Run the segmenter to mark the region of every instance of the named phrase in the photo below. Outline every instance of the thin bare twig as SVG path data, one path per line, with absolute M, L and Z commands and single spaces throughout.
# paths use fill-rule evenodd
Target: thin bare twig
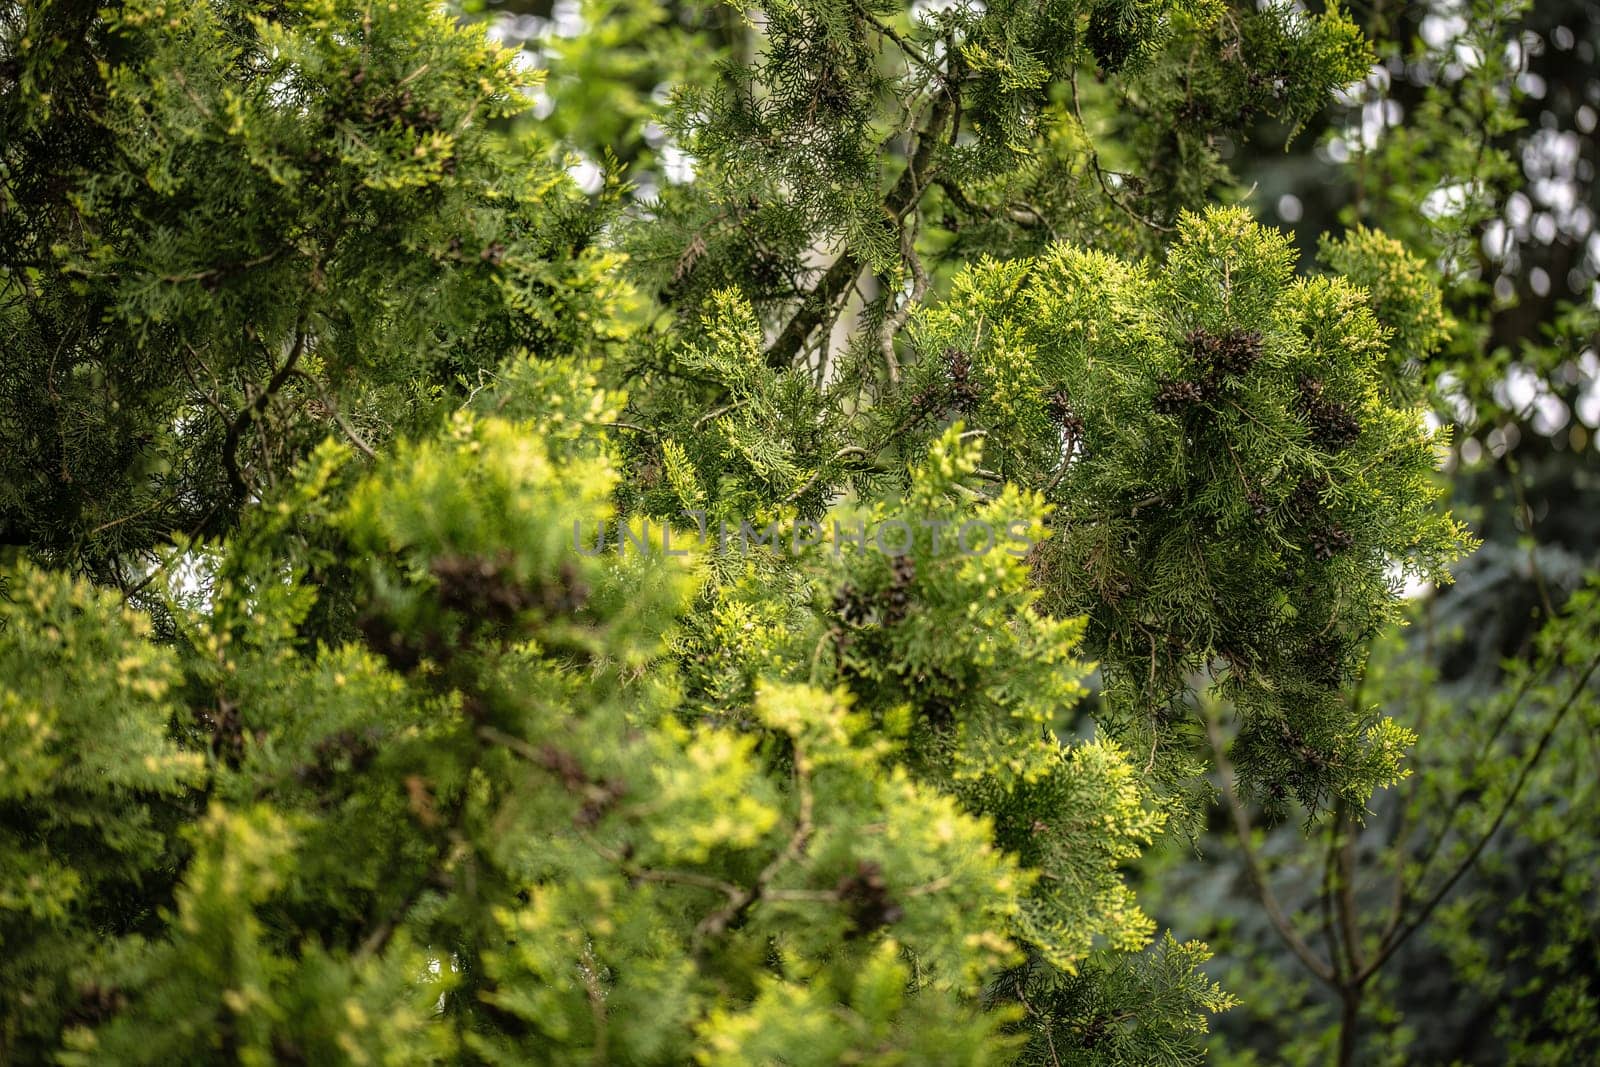
M 1090 137 L 1082 115 L 1079 98 L 1076 67 L 1074 67 L 1069 80 L 1069 84 L 1073 114 L 1088 146 L 1089 163 L 1102 191 L 1110 202 L 1137 223 L 1161 233 L 1172 233 L 1173 228 L 1144 216 L 1124 201 L 1112 188 L 1101 165 L 1098 152 Z
M 811 475 L 802 485 L 782 501 L 783 504 L 791 504 L 797 501 L 814 486 L 821 477 L 826 464 L 814 471 Z M 851 455 L 868 456 L 867 450 L 859 446 L 845 446 L 834 453 L 828 462 L 832 463 Z
M 850 289 L 864 264 L 855 252 L 846 248 L 830 267 L 768 350 L 767 363 L 777 369 L 789 368 L 813 332 L 834 320 L 839 299 Z M 953 71 L 938 88 L 930 116 L 918 136 L 918 144 L 900 177 L 885 199 L 883 207 L 887 216 L 898 224 L 919 202 L 930 181 L 930 169 L 935 151 L 958 103 L 959 90 L 954 83 L 959 79 Z
M 1555 711 L 1531 754 L 1525 762 L 1493 821 L 1454 870 L 1427 900 L 1413 918 L 1407 922 L 1383 945 L 1370 963 L 1356 975 L 1355 982 L 1365 982 L 1422 926 L 1465 873 L 1473 867 L 1481 854 L 1506 820 L 1533 770 L 1540 761 L 1559 727 L 1600 665 L 1600 656 L 1596 656 L 1586 667 L 1559 708 Z
M 370 460 L 376 460 L 377 456 L 371 446 L 348 422 L 340 411 L 336 403 L 329 395 L 318 380 L 303 369 L 295 368 L 293 372 L 296 376 L 308 382 L 317 393 L 320 401 L 335 423 L 340 428 L 355 447 Z
M 913 286 L 902 305 L 886 318 L 882 328 L 881 345 L 891 385 L 898 385 L 900 380 L 900 368 L 895 352 L 895 339 L 915 308 L 925 296 L 929 287 L 929 277 L 915 249 L 918 226 L 916 220 L 902 229 L 901 242 L 901 257 L 913 275 Z

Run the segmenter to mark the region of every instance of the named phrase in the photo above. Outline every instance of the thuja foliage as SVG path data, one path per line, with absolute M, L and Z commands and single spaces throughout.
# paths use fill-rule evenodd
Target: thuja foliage
M 1386 115 L 1382 131 L 1332 124 L 1326 144 L 1351 152 L 1324 187 L 1292 183 L 1307 217 L 1300 244 L 1335 217 L 1354 227 L 1346 242 L 1378 248 L 1397 238 L 1441 268 L 1449 335 L 1446 349 L 1420 360 L 1407 388 L 1434 389 L 1436 416 L 1454 429 L 1453 507 L 1470 516 L 1486 544 L 1459 568 L 1457 585 L 1417 598 L 1408 630 L 1378 639 L 1371 665 L 1351 698 L 1374 702 L 1418 731 L 1407 780 L 1306 834 L 1298 817 L 1273 828 L 1239 803 L 1198 842 L 1211 860 L 1198 866 L 1170 854 L 1141 896 L 1162 920 L 1207 933 L 1224 981 L 1246 1006 L 1221 1018 L 1208 1049 L 1219 1063 L 1561 1063 L 1594 1058 L 1596 927 L 1588 901 L 1595 863 L 1590 739 L 1596 688 L 1593 641 L 1594 504 L 1582 488 L 1593 479 L 1592 437 L 1593 263 L 1565 274 L 1567 249 L 1590 234 L 1587 219 L 1544 246 L 1521 222 L 1521 204 L 1545 205 L 1551 160 L 1539 146 L 1570 124 L 1566 103 L 1593 93 L 1594 13 L 1550 5 L 1471 3 L 1444 19 L 1431 6 L 1379 6 L 1360 13 L 1368 31 L 1392 27 L 1377 49 L 1388 61 L 1345 99 L 1351 111 Z M 1363 272 L 1323 250 L 1323 260 L 1368 288 L 1377 305 L 1392 301 L 1407 273 L 1396 255 Z M 1266 189 L 1310 160 L 1264 153 L 1247 167 Z M 1586 164 L 1576 164 L 1563 191 L 1587 202 L 1594 188 Z M 1218 709 L 1216 740 L 1225 741 L 1226 709 Z M 1581 307 L 1563 307 L 1566 293 L 1586 293 Z M 1547 294 L 1541 278 L 1549 268 L 1559 280 Z M 1471 54 L 1483 60 L 1455 68 L 1453 57 Z
M 456 397 L 521 345 L 552 353 L 604 343 L 623 327 L 606 296 L 613 259 L 591 248 L 591 210 L 535 140 L 504 141 L 492 121 L 526 105 L 514 58 L 425 4 L 216 4 L 179 2 L 113 5 L 58 2 L 9 5 L 4 13 L 3 184 L 0 232 L 9 297 L 0 310 L 8 354 L 0 374 L 0 420 L 8 445 L 0 462 L 0 538 L 112 581 L 131 579 L 126 561 L 174 535 L 223 531 L 243 500 L 332 429 L 372 446 Z
M 1158 825 L 1121 753 L 1107 741 L 1065 747 L 1038 728 L 1077 693 L 1072 624 L 1032 613 L 1025 565 L 1012 555 L 923 557 L 924 579 L 885 578 L 882 558 L 863 555 L 842 579 L 858 604 L 878 599 L 898 580 L 913 603 L 948 620 L 938 633 L 898 622 L 904 667 L 941 675 L 946 729 L 933 732 L 892 681 L 828 687 L 801 680 L 815 663 L 776 664 L 737 707 L 742 723 L 685 711 L 682 686 L 662 663 L 661 636 L 695 585 L 688 564 L 573 557 L 569 514 L 604 511 L 615 476 L 582 421 L 607 412 L 603 396 L 547 399 L 537 423 L 464 416 L 350 484 L 340 506 L 324 506 L 351 453 L 324 448 L 224 548 L 191 551 L 205 593 L 169 592 L 178 652 L 150 648 L 134 618 L 111 612 L 104 634 L 62 628 L 97 602 L 86 588 L 30 568 L 21 571 L 4 638 L 10 656 L 59 657 L 64 647 L 99 664 L 33 684 L 19 667 L 8 711 L 39 738 L 8 759 L 39 867 L 17 873 L 6 977 L 30 996 L 8 1023 L 8 1044 L 24 1054 L 62 1026 L 70 1062 L 479 1058 L 753 1062 L 813 1049 L 820 1064 L 869 1055 L 882 1044 L 926 1062 L 987 1062 L 1016 1044 L 996 1032 L 1012 1015 L 983 1009 L 985 983 L 1028 948 L 1070 972 L 1097 939 L 1138 946 L 1150 930 L 1116 874 Z M 298 638 L 320 595 L 313 574 L 330 538 L 362 558 L 363 641 L 303 648 Z M 951 435 L 913 479 L 913 499 L 958 513 L 950 493 L 977 458 Z M 168 864 L 161 823 L 186 869 L 161 917 L 126 912 L 124 893 Z M 93 772 L 73 750 L 107 743 L 96 715 L 126 714 L 118 759 L 141 759 L 76 799 Z M 1007 497 L 987 507 L 1038 522 L 1039 502 Z M 170 826 L 205 772 L 205 813 Z M 1205 984 L 1189 988 L 1183 1011 L 1227 1003 Z M 818 625 L 822 642 L 850 660 L 844 625 Z M 133 853 L 103 873 L 101 851 Z M 842 576 L 819 565 L 816 580 L 830 589 Z M 864 672 L 894 660 L 859 652 Z
M 1158 269 L 1065 245 L 1036 261 L 977 264 L 954 279 L 951 301 L 920 319 L 913 332 L 923 357 L 910 377 L 896 426 L 910 434 L 952 404 L 986 431 L 986 454 L 1000 478 L 1046 487 L 1055 536 L 1039 547 L 1036 574 L 1056 612 L 1085 616 L 1106 677 L 1103 724 L 1158 760 L 1171 725 L 1183 722 L 1195 672 L 1210 671 L 1241 713 L 1240 756 L 1250 786 L 1281 802 L 1287 794 L 1313 808 L 1335 794 L 1358 801 L 1395 778 L 1409 733 L 1345 700 L 1341 689 L 1360 671 L 1365 645 L 1394 615 L 1397 577 L 1444 580 L 1465 536 L 1459 526 L 1431 507 L 1437 447 L 1400 384 L 1407 362 L 1391 337 L 1417 348 L 1438 340 L 1439 294 L 1395 248 L 1372 250 L 1369 235 L 1328 248 L 1333 258 L 1358 271 L 1401 273 L 1386 290 L 1362 290 L 1336 275 L 1294 279 L 1287 240 L 1232 209 L 1185 217 L 1166 260 Z
M 565 175 L 560 145 L 524 112 L 537 81 L 513 55 L 429 3 L 41 0 L 0 9 L 1 572 L 0 1058 L 24 1063 L 1195 1063 L 1210 1016 L 1234 1004 L 1184 931 L 1159 933 L 1128 882 L 1148 848 L 1193 832 L 1207 791 L 1198 706 L 1231 703 L 1241 781 L 1270 808 L 1354 806 L 1399 776 L 1409 732 L 1347 696 L 1406 576 L 1439 581 L 1469 539 L 1438 507 L 1417 378 L 1451 328 L 1426 267 L 1375 231 L 1328 240 L 1322 270 L 1297 273 L 1284 237 L 1213 201 L 1231 191 L 1222 140 L 1294 131 L 1371 60 L 1345 15 L 1219 3 L 1019 2 L 913 11 L 854 0 L 771 3 L 739 21 L 715 67 L 673 52 L 688 79 L 659 113 L 639 94 L 607 116 L 625 142 L 653 115 L 698 171 L 641 204 L 613 177 L 588 198 Z M 905 529 L 899 547 L 784 536 L 801 523 Z M 590 551 L 579 536 L 610 518 L 632 521 L 654 551 Z M 971 528 L 1025 532 L 1030 552 L 970 551 Z M 764 531 L 759 545 L 702 536 L 728 524 Z M 647 4 L 626 12 L 671 40 L 669 19 Z

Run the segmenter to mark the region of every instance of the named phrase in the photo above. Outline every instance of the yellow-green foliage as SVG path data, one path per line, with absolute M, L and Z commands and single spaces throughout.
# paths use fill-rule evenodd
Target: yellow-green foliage
M 1433 504 L 1434 438 L 1398 383 L 1448 329 L 1423 269 L 1365 231 L 1326 248 L 1336 276 L 1295 277 L 1288 242 L 1235 210 L 1188 214 L 1227 183 L 1218 148 L 1254 113 L 1297 126 L 1372 60 L 1346 14 L 1190 0 L 995 0 L 979 6 L 807 0 L 756 6 L 729 54 L 713 55 L 651 3 L 585 4 L 595 32 L 546 53 L 596 76 L 557 75 L 556 108 L 616 102 L 587 140 L 638 136 L 692 158 L 696 177 L 635 201 L 614 172 L 586 197 L 545 135 L 581 120 L 530 121 L 538 77 L 454 12 L 420 0 L 131 0 L 106 6 L 37 0 L 0 16 L 0 751 L 0 1061 L 94 1064 L 906 1064 L 1195 1062 L 1208 1015 L 1229 1008 L 1200 944 L 1162 937 L 1130 887 L 1145 851 L 1196 812 L 1191 703 L 1206 671 L 1239 712 L 1238 769 L 1260 797 L 1357 801 L 1396 776 L 1409 733 L 1343 698 L 1366 638 L 1393 618 L 1395 572 L 1437 580 L 1465 540 Z M 659 63 L 697 72 L 665 116 L 646 104 L 658 64 L 596 51 L 638 32 L 676 44 Z M 594 552 L 593 531 L 620 518 L 651 548 Z M 889 551 L 875 532 L 897 523 L 910 539 Z M 804 520 L 831 534 L 795 544 Z
M 956 426 L 935 443 L 898 504 L 879 506 L 870 517 L 873 525 L 899 518 L 918 531 L 910 580 L 899 561 L 875 552 L 843 556 L 828 579 L 843 589 L 829 615 L 836 671 L 879 718 L 913 772 L 948 789 L 970 809 L 994 819 L 998 841 L 1038 876 L 1017 920 L 1016 933 L 1053 964 L 1070 971 L 1096 944 L 1138 950 L 1154 929 L 1134 903 L 1116 868 L 1137 856 L 1163 822 L 1158 813 L 1146 809 L 1136 774 L 1121 750 L 1108 740 L 1064 746 L 1055 733 L 1081 695 L 1084 666 L 1072 657 L 1082 624 L 1041 615 L 1022 551 L 999 540 L 1008 529 L 1043 540 L 1047 510 L 1040 495 L 1010 489 L 975 507 L 963 500 L 958 487 L 978 466 L 982 449 Z M 963 552 L 958 529 L 971 521 L 997 532 L 993 550 Z M 904 614 L 870 606 L 891 596 L 907 597 Z M 935 524 L 942 524 L 946 534 L 935 543 Z
M 1036 574 L 1053 612 L 1088 615 L 1088 648 L 1102 658 L 1109 688 L 1101 724 L 1180 783 L 1189 767 L 1166 724 L 1183 721 L 1195 671 L 1210 671 L 1243 716 L 1238 762 L 1244 777 L 1273 803 L 1291 794 L 1315 808 L 1334 793 L 1358 801 L 1396 777 L 1404 736 L 1348 702 L 1338 689 L 1359 670 L 1363 645 L 1377 627 L 1396 618 L 1398 576 L 1447 582 L 1445 566 L 1471 544 L 1462 527 L 1436 508 L 1434 471 L 1443 440 L 1391 383 L 1442 331 L 1437 292 L 1412 264 L 1401 263 L 1391 284 L 1371 266 L 1379 238 L 1363 235 L 1334 259 L 1351 264 L 1377 298 L 1338 276 L 1294 277 L 1288 240 L 1234 208 L 1185 217 L 1163 264 L 1129 263 L 1103 253 L 1060 245 L 1037 260 L 978 264 L 957 277 L 949 302 L 924 314 L 917 329 L 923 358 L 895 415 L 901 425 L 926 422 L 931 404 L 963 387 L 982 398 L 968 408 L 999 474 L 1041 488 L 1054 508 Z M 1374 300 L 1395 326 L 1381 325 L 1368 302 Z
M 1385 363 L 1385 382 L 1403 399 L 1415 403 L 1423 363 L 1444 347 L 1456 325 L 1443 308 L 1440 291 L 1425 264 L 1396 240 L 1377 231 L 1358 226 L 1335 240 L 1325 235 L 1319 246 L 1319 257 L 1333 271 L 1366 290 L 1373 313 L 1389 334 L 1390 357 Z
M 173 654 L 150 643 L 149 619 L 123 607 L 116 595 L 54 573 L 23 565 L 0 589 L 0 799 L 7 816 L 0 826 L 0 978 L 8 985 L 7 1010 L 0 1017 L 0 1046 L 21 1059 L 52 1043 L 59 1002 L 73 995 L 66 974 L 93 958 L 100 938 L 133 933 L 147 918 L 139 893 L 170 881 L 176 858 L 167 834 L 205 770 L 203 757 L 174 745 L 169 730 L 180 675 Z
M 195 1062 L 229 1050 L 247 1063 L 284 1056 L 414 1063 L 471 1052 L 491 1060 L 717 1061 L 823 1029 L 838 1056 L 868 1056 L 885 1044 L 921 1062 L 983 1060 L 1007 1047 L 995 1034 L 1007 1016 L 981 1010 L 985 980 L 1015 959 L 1038 874 L 999 843 L 992 817 L 903 765 L 900 748 L 848 692 L 777 680 L 760 684 L 742 722 L 684 721 L 662 653 L 670 622 L 696 584 L 695 565 L 670 559 L 583 558 L 571 550 L 570 516 L 604 508 L 613 476 L 602 458 L 558 463 L 525 424 L 462 415 L 437 439 L 405 446 L 352 488 L 334 523 L 368 565 L 372 607 L 363 625 L 382 658 L 351 644 L 298 650 L 292 630 L 230 625 L 286 596 L 302 616 L 317 595 L 298 566 L 285 572 L 256 528 L 212 559 L 211 604 L 175 607 L 189 662 L 200 737 L 210 735 L 212 808 L 197 830 L 164 940 L 115 942 L 92 974 L 128 1008 L 97 1030 L 72 1023 L 73 1062 Z M 103 676 L 74 706 L 118 712 L 164 695 L 174 660 L 140 642 L 106 657 Z M 12 618 L 6 640 L 40 642 L 65 620 L 67 594 L 28 570 L 18 596 L 45 619 Z M 199 768 L 199 758 L 159 748 L 125 787 L 175 786 Z M 290 499 L 327 486 L 333 454 L 307 467 Z M 1114 900 L 1088 900 L 1084 914 L 1124 923 Z M 8 707 L 47 720 L 48 701 L 8 699 Z M 145 729 L 162 747 L 166 706 Z M 773 1032 L 767 1020 L 787 1005 L 786 1024 Z M 1010 595 L 1024 595 L 1015 561 Z M 1091 747 L 1084 773 L 1105 760 Z M 95 671 L 66 676 L 87 686 Z
M 0 204 L 1 277 L 27 294 L 26 306 L 0 300 L 0 324 L 12 339 L 0 375 L 0 422 L 10 445 L 0 457 L 0 524 L 23 531 L 37 550 L 106 579 L 177 538 L 226 529 L 240 507 L 280 479 L 330 432 L 368 449 L 448 412 L 519 350 L 592 357 L 611 351 L 634 327 L 634 301 L 615 252 L 587 245 L 599 219 L 536 134 L 507 139 L 504 123 L 528 106 L 533 80 L 512 53 L 427 2 L 134 0 L 106 8 L 48 1 L 4 21 L 6 71 L 15 55 L 19 78 L 0 77 L 0 172 L 8 176 Z

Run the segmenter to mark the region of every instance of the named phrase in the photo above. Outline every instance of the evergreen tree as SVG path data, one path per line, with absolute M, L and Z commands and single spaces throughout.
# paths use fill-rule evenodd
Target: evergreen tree
M 1415 733 L 1360 696 L 1369 646 L 1401 620 L 1401 580 L 1444 582 L 1473 539 L 1444 510 L 1435 469 L 1449 436 L 1425 421 L 1422 400 L 1461 343 L 1431 263 L 1375 229 L 1328 237 L 1313 269 L 1239 205 L 1228 146 L 1300 130 L 1373 64 L 1372 46 L 1344 11 L 1185 0 L 1026 0 L 907 8 L 881 0 L 789 0 L 717 13 L 624 0 L 578 7 L 589 26 L 553 49 L 550 86 L 474 22 L 426 2 L 349 0 L 23 0 L 0 9 L 0 743 L 0 1060 L 63 1063 L 1191 1063 L 1234 994 L 1207 973 L 1208 947 L 1152 920 L 1135 892 L 1141 867 L 1202 831 L 1215 765 L 1229 800 L 1345 828 L 1402 767 Z M 572 177 L 613 151 L 644 172 L 676 157 L 687 168 L 646 197 L 613 167 L 584 191 Z
M 1202 866 L 1164 862 L 1141 893 L 1157 916 L 1206 936 L 1245 1008 L 1223 1017 L 1210 1051 L 1221 1062 L 1565 1063 L 1594 1057 L 1594 961 L 1600 940 L 1587 900 L 1595 862 L 1588 775 L 1595 698 L 1592 585 L 1597 564 L 1593 491 L 1597 320 L 1593 286 L 1600 262 L 1584 255 L 1597 196 L 1583 101 L 1600 93 L 1592 68 L 1600 27 L 1590 6 L 1468 4 L 1447 14 L 1426 4 L 1375 8 L 1361 15 L 1382 61 L 1333 113 L 1317 153 L 1265 154 L 1246 163 L 1246 175 L 1287 212 L 1305 212 L 1301 244 L 1323 224 L 1356 224 L 1349 243 L 1384 244 L 1358 224 L 1379 225 L 1436 265 L 1453 329 L 1442 350 L 1417 362 L 1414 386 L 1432 385 L 1433 418 L 1452 428 L 1451 495 L 1486 543 L 1457 569 L 1458 585 L 1422 594 L 1408 610 L 1409 629 L 1377 640 L 1373 666 L 1351 693 L 1419 730 L 1407 780 L 1305 836 L 1299 820 L 1267 825 L 1238 797 L 1199 844 L 1211 861 Z M 1389 254 L 1364 275 L 1342 258 L 1327 260 L 1366 286 L 1380 305 L 1393 300 L 1408 272 Z M 1291 179 L 1309 165 L 1327 184 Z M 1216 708 L 1219 737 L 1225 737 L 1226 708 Z

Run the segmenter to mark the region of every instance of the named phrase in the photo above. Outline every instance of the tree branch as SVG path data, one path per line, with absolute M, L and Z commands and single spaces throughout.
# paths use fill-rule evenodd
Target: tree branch
M 1591 660 L 1562 704 L 1552 716 L 1530 756 L 1525 762 L 1489 828 L 1482 834 L 1464 859 L 1429 898 L 1414 918 L 1404 924 L 1380 949 L 1371 962 L 1356 975 L 1354 981 L 1359 984 L 1371 977 L 1426 921 L 1455 885 L 1475 863 L 1490 841 L 1504 823 L 1533 770 L 1542 758 L 1555 733 L 1600 665 L 1600 655 Z
M 810 763 L 804 749 L 795 740 L 793 751 L 795 788 L 799 800 L 795 827 L 785 847 L 757 876 L 753 886 L 742 890 L 723 908 L 706 917 L 696 928 L 695 941 L 702 944 L 708 938 L 719 935 L 765 895 L 771 882 L 784 866 L 799 859 L 803 855 L 813 833 L 814 797 L 810 782 Z
M 376 454 L 369 444 L 346 419 L 340 411 L 335 402 L 315 377 L 303 370 L 296 368 L 293 372 L 295 376 L 304 379 L 316 391 L 321 402 L 335 423 L 340 428 L 355 447 L 370 460 L 376 460 Z
M 1098 152 L 1089 136 L 1082 114 L 1079 99 L 1076 68 L 1074 66 L 1069 81 L 1073 114 L 1088 146 L 1089 161 L 1093 172 L 1103 193 L 1112 204 L 1137 223 L 1161 233 L 1173 233 L 1173 227 L 1162 224 L 1141 214 L 1122 199 L 1110 186 L 1100 162 Z
M 840 298 L 851 286 L 864 265 L 860 255 L 845 247 L 768 350 L 767 363 L 777 369 L 788 369 L 817 328 L 830 325 L 836 315 L 835 306 Z M 883 204 L 885 214 L 892 223 L 899 225 L 907 213 L 914 208 L 929 184 L 928 170 L 943 132 L 954 112 L 959 93 L 950 75 L 939 90 L 927 122 L 919 133 L 917 147 Z
M 1249 875 L 1269 919 L 1280 938 L 1308 970 L 1324 982 L 1337 988 L 1336 976 L 1331 966 L 1318 957 L 1294 928 L 1271 889 L 1258 856 L 1251 841 L 1252 832 L 1247 813 L 1238 795 L 1233 767 L 1226 754 L 1226 745 L 1217 716 L 1208 711 L 1205 716 L 1208 736 L 1223 785 L 1223 795 L 1231 815 Z
M 928 275 L 915 251 L 917 228 L 914 223 L 902 228 L 901 250 L 902 260 L 911 271 L 913 278 L 912 289 L 902 305 L 886 318 L 882 327 L 881 344 L 890 384 L 898 385 L 900 378 L 900 368 L 895 352 L 895 337 L 908 319 L 914 308 L 925 296 L 930 284 Z
M 267 408 L 273 397 L 282 387 L 295 370 L 306 341 L 305 325 L 307 312 L 303 306 L 296 320 L 293 343 L 283 365 L 276 370 L 260 393 L 238 413 L 228 425 L 223 447 L 223 458 L 228 477 L 236 499 L 242 500 L 248 495 L 249 489 L 240 470 L 237 451 L 241 435 Z

